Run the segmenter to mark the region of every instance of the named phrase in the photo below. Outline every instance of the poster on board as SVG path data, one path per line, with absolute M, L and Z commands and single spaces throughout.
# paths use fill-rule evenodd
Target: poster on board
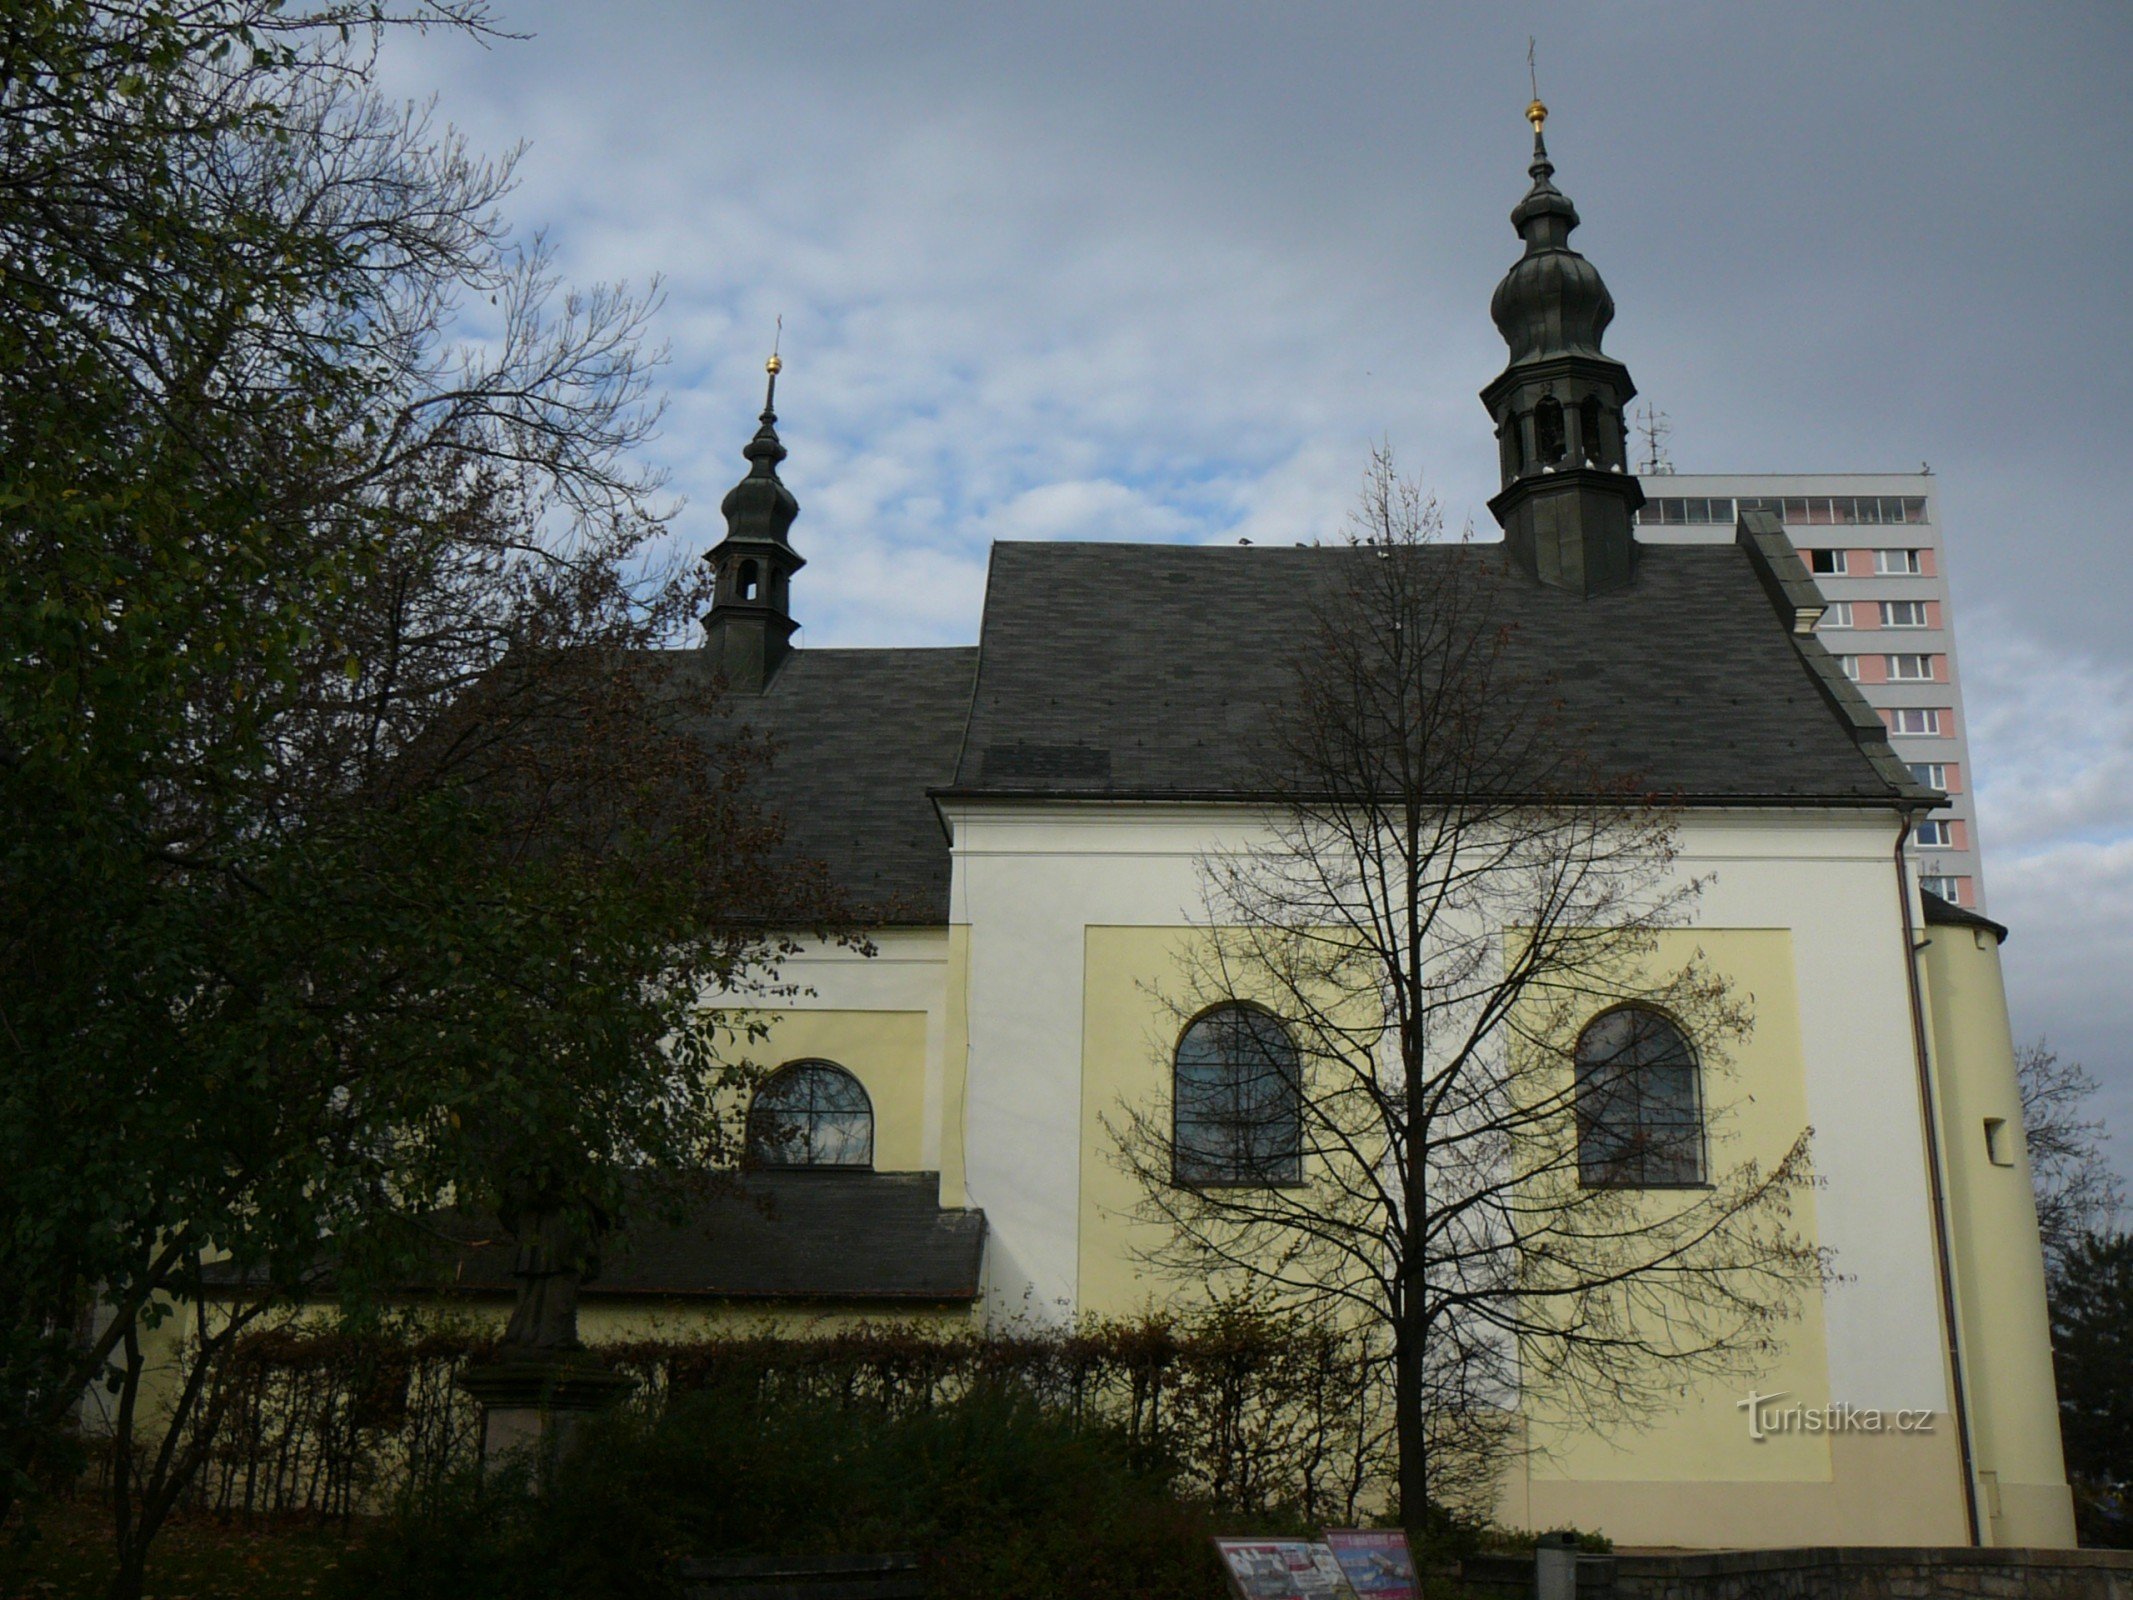
M 1355 1596 L 1329 1546 L 1301 1540 L 1264 1538 L 1217 1538 L 1214 1542 L 1235 1593 L 1243 1600 L 1355 1600 Z
M 1328 1530 L 1325 1538 L 1343 1574 L 1360 1600 L 1416 1600 L 1418 1589 L 1411 1553 L 1405 1533 L 1400 1530 Z

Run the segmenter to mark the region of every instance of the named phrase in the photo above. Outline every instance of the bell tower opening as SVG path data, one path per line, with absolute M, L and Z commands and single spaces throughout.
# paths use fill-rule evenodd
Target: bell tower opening
M 1537 459 L 1541 466 L 1553 466 L 1561 464 L 1566 452 L 1563 406 L 1551 394 L 1540 399 L 1534 411 Z

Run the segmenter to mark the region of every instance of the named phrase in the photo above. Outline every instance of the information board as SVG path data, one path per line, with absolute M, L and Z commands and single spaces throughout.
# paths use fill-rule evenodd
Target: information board
M 1216 1538 L 1215 1543 L 1235 1592 L 1244 1600 L 1355 1600 L 1354 1591 L 1343 1576 L 1341 1566 L 1328 1545 L 1300 1540 L 1261 1538 Z
M 1411 1553 L 1405 1533 L 1400 1530 L 1328 1530 L 1325 1538 L 1347 1580 L 1361 1600 L 1416 1600 L 1418 1589 Z

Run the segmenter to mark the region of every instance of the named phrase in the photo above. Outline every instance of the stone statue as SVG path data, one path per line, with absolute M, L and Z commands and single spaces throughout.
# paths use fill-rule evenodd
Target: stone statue
M 633 1386 L 630 1379 L 609 1369 L 578 1337 L 577 1308 L 580 1287 L 599 1273 L 598 1244 L 610 1220 L 595 1206 L 567 1203 L 557 1183 L 513 1182 L 498 1208 L 499 1220 L 517 1244 L 512 1272 L 518 1283 L 516 1303 L 501 1342 L 492 1356 L 468 1365 L 457 1381 L 481 1406 L 480 1460 L 485 1474 L 532 1464 L 531 1491 L 543 1494 L 556 1457 L 584 1418 L 614 1403 Z
M 598 1277 L 598 1239 L 606 1220 L 596 1209 L 582 1214 L 565 1205 L 553 1186 L 515 1183 L 500 1209 L 500 1221 L 517 1243 L 512 1275 L 519 1280 L 516 1303 L 504 1335 L 504 1347 L 521 1351 L 576 1351 L 584 1348 L 577 1332 L 577 1306 L 580 1286 Z

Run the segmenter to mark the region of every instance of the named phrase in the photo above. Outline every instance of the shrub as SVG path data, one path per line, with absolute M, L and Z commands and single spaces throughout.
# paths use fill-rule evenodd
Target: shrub
M 851 1410 L 869 1418 L 914 1416 L 985 1389 L 1014 1389 L 1067 1423 L 1121 1431 L 1131 1452 L 1165 1456 L 1180 1494 L 1249 1516 L 1294 1506 L 1327 1523 L 1351 1523 L 1389 1497 L 1389 1416 L 1383 1369 L 1360 1340 L 1289 1317 L 1226 1305 L 1185 1317 L 971 1333 L 875 1324 L 833 1332 L 639 1339 L 596 1346 L 601 1357 L 637 1382 L 628 1406 L 646 1418 L 698 1391 L 728 1391 L 768 1408 Z M 263 1331 L 241 1342 L 215 1373 L 217 1427 L 195 1489 L 197 1507 L 220 1512 L 299 1511 L 341 1515 L 427 1498 L 447 1476 L 470 1465 L 479 1416 L 455 1378 L 490 1346 L 466 1323 L 411 1317 L 359 1332 L 306 1325 Z
M 510 1594 L 633 1597 L 676 1592 L 675 1565 L 686 1556 L 917 1551 L 926 1557 L 932 1594 L 944 1600 L 1080 1595 L 1214 1600 L 1225 1591 L 1210 1550 L 1214 1513 L 1174 1492 L 1171 1467 L 1116 1428 L 1078 1424 L 1003 1386 L 985 1386 L 937 1407 L 897 1414 L 828 1405 L 771 1403 L 730 1384 L 682 1398 L 657 1423 L 620 1413 L 587 1432 L 539 1501 L 506 1486 L 455 1479 L 424 1508 L 385 1525 L 344 1568 L 340 1592 L 354 1600 Z

